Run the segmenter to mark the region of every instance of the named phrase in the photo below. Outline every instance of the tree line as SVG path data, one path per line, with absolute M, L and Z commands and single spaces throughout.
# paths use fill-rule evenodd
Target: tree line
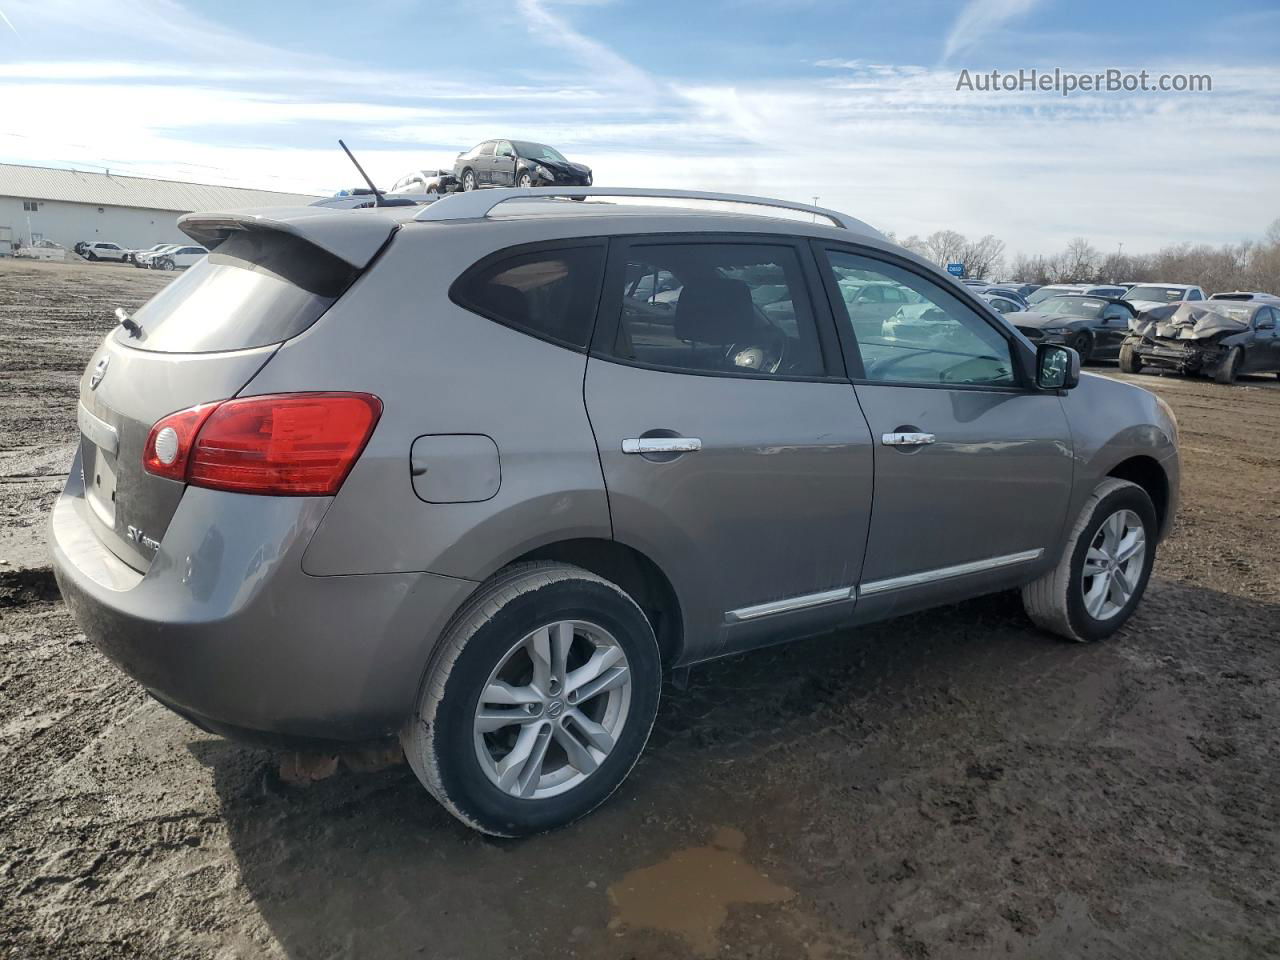
M 972 241 L 954 230 L 939 230 L 924 238 L 913 235 L 898 243 L 944 268 L 949 263 L 964 263 L 967 277 L 1016 280 L 1027 283 L 1094 283 L 1156 281 L 1196 284 L 1211 292 L 1233 290 L 1280 292 L 1280 219 L 1275 220 L 1261 239 L 1220 245 L 1182 243 L 1169 245 L 1151 253 L 1103 252 L 1082 236 L 1071 240 L 1062 251 L 1049 256 L 1020 254 L 1006 262 L 1004 243 L 991 234 Z

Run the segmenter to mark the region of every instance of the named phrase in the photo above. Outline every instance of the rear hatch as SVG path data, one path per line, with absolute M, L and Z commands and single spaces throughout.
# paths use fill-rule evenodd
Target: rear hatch
M 240 224 L 224 213 L 213 252 L 181 275 L 131 317 L 139 331 L 117 327 L 92 357 L 81 381 L 78 417 L 88 521 L 106 547 L 135 569 L 146 572 L 184 493 L 185 483 L 149 474 L 143 467 L 143 450 L 153 425 L 169 414 L 199 404 L 233 398 L 267 362 L 281 342 L 306 330 L 338 299 L 389 236 L 395 225 L 387 223 L 379 241 L 356 265 L 298 234 L 251 222 Z M 211 235 L 185 223 L 184 229 L 203 240 Z

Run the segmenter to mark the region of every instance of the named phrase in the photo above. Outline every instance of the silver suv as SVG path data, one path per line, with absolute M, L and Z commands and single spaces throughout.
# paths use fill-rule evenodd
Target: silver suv
M 182 229 L 213 251 L 107 336 L 89 362 L 81 387 L 79 454 L 51 519 L 51 546 L 61 591 L 88 637 L 163 703 L 208 731 L 273 743 L 339 748 L 398 737 L 421 782 L 457 817 L 484 832 L 515 837 L 561 825 L 585 814 L 616 790 L 642 752 L 657 711 L 662 672 L 803 635 L 823 633 L 1017 587 L 1033 622 L 1075 641 L 1100 641 L 1124 625 L 1142 596 L 1159 541 L 1173 523 L 1179 476 L 1175 421 L 1163 401 L 1128 384 L 1079 373 L 1078 357 L 1062 345 L 1034 348 L 979 297 L 862 223 L 838 213 L 776 201 L 698 194 L 703 207 L 656 206 L 645 191 L 570 188 L 454 193 L 423 207 L 238 211 L 187 215 Z M 870 285 L 914 307 L 892 328 L 857 295 Z

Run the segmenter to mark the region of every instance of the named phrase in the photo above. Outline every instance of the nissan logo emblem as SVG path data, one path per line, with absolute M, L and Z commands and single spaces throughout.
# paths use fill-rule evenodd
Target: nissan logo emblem
M 105 375 L 109 362 L 109 357 L 103 357 L 95 364 L 90 380 L 90 389 L 96 389 Z

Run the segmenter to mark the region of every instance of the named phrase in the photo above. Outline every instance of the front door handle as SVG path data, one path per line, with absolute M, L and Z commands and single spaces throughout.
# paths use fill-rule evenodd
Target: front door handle
M 653 454 L 698 452 L 702 447 L 702 442 L 699 438 L 683 437 L 642 437 L 622 440 L 622 453 L 627 454 Z
M 930 433 L 916 432 L 896 432 L 883 434 L 881 439 L 882 445 L 893 446 L 912 446 L 932 444 L 936 441 L 935 435 Z

